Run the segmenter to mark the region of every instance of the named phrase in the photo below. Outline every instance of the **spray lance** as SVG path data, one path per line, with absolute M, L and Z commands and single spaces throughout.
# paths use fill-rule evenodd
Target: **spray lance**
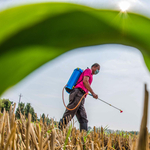
M 74 70 L 67 84 L 63 89 L 62 93 L 62 97 L 64 105 L 66 108 L 67 109 L 71 111 L 77 108 L 81 102 L 83 98 L 87 95 L 93 96 L 93 95 L 89 93 L 85 93 L 80 100 L 76 106 L 77 107 L 72 108 L 74 109 L 67 108 L 66 104 L 65 106 L 64 97 L 64 90 L 65 88 L 66 92 L 70 94 L 70 93 L 74 88 L 79 78 L 83 71 L 82 69 L 78 68 L 74 69 Z M 97 99 L 105 103 L 106 104 L 107 104 L 112 107 L 120 111 L 120 113 L 124 112 L 120 109 L 114 106 L 99 98 Z
M 97 99 L 103 102 L 116 109 L 120 111 L 120 113 L 124 112 L 120 109 L 110 104 L 103 100 L 99 98 Z M 89 93 L 88 95 L 93 96 L 93 95 Z

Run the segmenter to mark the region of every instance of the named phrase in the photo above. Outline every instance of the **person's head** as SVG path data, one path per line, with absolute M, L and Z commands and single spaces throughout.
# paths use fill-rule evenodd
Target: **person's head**
M 100 65 L 98 63 L 94 63 L 91 67 L 92 73 L 94 75 L 98 74 L 100 69 Z

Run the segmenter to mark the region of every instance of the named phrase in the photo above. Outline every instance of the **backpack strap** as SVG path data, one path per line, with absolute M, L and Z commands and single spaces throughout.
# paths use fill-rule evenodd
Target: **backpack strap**
M 75 86 L 84 80 L 83 79 L 83 78 L 75 84 Z M 84 73 L 84 72 L 83 71 L 83 73 Z

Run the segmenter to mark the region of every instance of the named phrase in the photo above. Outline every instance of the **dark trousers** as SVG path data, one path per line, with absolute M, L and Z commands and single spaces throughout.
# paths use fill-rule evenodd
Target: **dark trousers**
M 61 123 L 64 117 L 65 123 L 66 124 L 67 124 L 66 120 L 66 116 L 68 118 L 70 118 L 70 114 L 72 119 L 73 118 L 75 114 L 80 124 L 84 123 L 88 123 L 87 116 L 84 106 L 85 100 L 85 99 L 84 97 L 78 107 L 74 110 L 71 111 L 71 110 L 66 109 L 64 114 L 61 120 Z M 67 105 L 67 109 L 68 108 L 72 109 L 76 107 L 78 103 L 84 94 L 85 93 L 83 93 L 78 89 L 76 88 L 72 90 L 69 96 L 69 104 Z

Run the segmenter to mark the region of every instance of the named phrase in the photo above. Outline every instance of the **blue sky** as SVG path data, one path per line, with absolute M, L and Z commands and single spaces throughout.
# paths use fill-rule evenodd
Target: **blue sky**
M 99 74 L 95 76 L 92 85 L 93 90 L 98 94 L 100 98 L 118 107 L 125 112 L 121 113 L 113 108 L 105 104 L 100 101 L 96 100 L 89 96 L 86 99 L 85 107 L 88 117 L 89 122 L 89 126 L 104 126 L 108 125 L 110 129 L 119 130 L 139 130 L 142 114 L 143 109 L 144 87 L 144 83 L 150 83 L 150 77 L 149 72 L 146 67 L 142 56 L 139 50 L 135 48 L 127 46 L 114 44 L 108 44 L 106 45 L 102 45 L 75 49 L 64 54 L 60 56 L 48 63 L 44 65 L 29 75 L 19 83 L 4 93 L 1 98 L 8 98 L 14 102 L 18 103 L 20 92 L 23 96 L 20 100 L 25 103 L 30 102 L 38 114 L 38 116 L 43 113 L 47 114 L 51 117 L 55 117 L 56 120 L 59 120 L 62 116 L 66 108 L 63 106 L 61 94 L 62 94 L 62 89 L 67 82 L 73 70 L 77 67 L 84 69 L 91 66 L 95 61 L 101 65 L 101 69 Z M 98 7 L 98 3 L 101 9 L 103 7 L 114 9 L 118 8 L 118 0 L 114 0 L 113 2 L 108 0 L 104 1 L 98 0 L 87 1 L 83 0 L 76 0 L 72 1 L 67 0 L 70 2 L 79 3 L 93 7 Z M 131 3 L 130 10 L 134 11 L 138 11 L 143 14 L 149 16 L 150 12 L 147 8 L 150 6 L 150 2 L 145 0 L 142 1 L 130 0 Z M 12 6 L 20 4 L 20 1 L 0 1 L 0 10 L 5 9 Z M 68 101 L 68 95 L 69 94 L 65 93 L 65 98 L 66 104 Z M 24 0 L 23 3 L 27 3 L 30 1 Z M 77 128 L 79 123 L 76 123 Z

